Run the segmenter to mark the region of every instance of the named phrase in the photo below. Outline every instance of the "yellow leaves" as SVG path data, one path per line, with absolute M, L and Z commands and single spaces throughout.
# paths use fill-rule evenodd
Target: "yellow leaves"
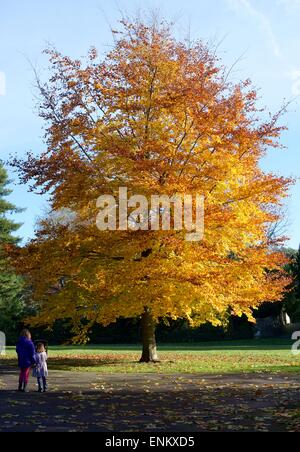
M 214 136 L 214 144 L 222 144 L 222 138 L 219 136 Z
M 54 69 L 48 91 L 42 93 L 41 115 L 47 122 L 47 151 L 40 157 L 29 156 L 27 161 L 16 163 L 26 181 L 30 180 L 52 192 L 51 204 L 52 210 L 69 209 L 77 218 L 70 226 L 49 218 L 41 224 L 36 240 L 25 249 L 18 261 L 19 270 L 28 276 L 41 306 L 40 322 L 50 323 L 59 318 L 70 318 L 80 340 L 80 323 L 83 318 L 107 325 L 118 318 L 139 316 L 146 306 L 150 306 L 154 317 L 187 318 L 194 326 L 208 321 L 215 325 L 225 322 L 230 311 L 251 318 L 251 310 L 265 301 L 280 299 L 288 280 L 278 271 L 283 262 L 281 255 L 272 251 L 267 235 L 267 224 L 278 220 L 269 213 L 286 194 L 291 181 L 263 173 L 258 165 L 267 145 L 275 146 L 281 131 L 273 120 L 261 125 L 257 119 L 260 109 L 255 107 L 255 95 L 248 83 L 230 87 L 223 77 L 216 58 L 202 43 L 190 48 L 172 38 L 169 28 L 164 26 L 151 29 L 139 22 L 125 23 L 115 47 L 103 61 L 96 63 L 96 50 L 90 54 L 91 64 L 86 66 L 54 52 L 49 52 Z M 186 243 L 182 231 L 99 232 L 95 226 L 96 200 L 100 195 L 117 193 L 120 186 L 126 186 L 129 193 L 146 195 L 200 194 L 205 196 L 205 236 L 201 243 Z M 52 92 L 63 94 L 52 97 L 54 106 L 46 102 Z M 266 270 L 276 270 L 278 277 L 271 278 Z M 63 275 L 67 283 L 61 288 L 57 283 Z M 142 252 L 150 249 L 151 253 L 144 257 Z

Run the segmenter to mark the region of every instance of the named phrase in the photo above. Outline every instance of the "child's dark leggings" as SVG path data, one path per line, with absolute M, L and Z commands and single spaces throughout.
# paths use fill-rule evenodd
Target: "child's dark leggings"
M 43 389 L 46 390 L 47 388 L 47 381 L 45 377 L 39 377 L 37 378 L 38 384 L 39 389 Z
M 20 384 L 24 383 L 26 386 L 28 383 L 28 382 L 30 371 L 30 367 L 28 368 L 24 368 L 20 370 L 20 374 L 19 381 Z

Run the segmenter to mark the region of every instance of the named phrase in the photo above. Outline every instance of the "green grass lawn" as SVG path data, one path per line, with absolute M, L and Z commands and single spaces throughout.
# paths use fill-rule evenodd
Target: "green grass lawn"
M 300 356 L 294 356 L 291 351 L 292 342 L 284 339 L 276 339 L 272 340 L 230 341 L 189 344 L 166 344 L 159 346 L 161 362 L 156 364 L 142 364 L 138 363 L 141 345 L 100 345 L 78 346 L 51 346 L 49 352 L 49 368 L 55 370 L 92 371 L 102 373 L 155 373 L 212 373 L 216 374 L 233 373 L 267 372 L 278 373 L 300 372 Z M 6 357 L 1 357 L 0 362 L 11 365 L 16 365 L 14 347 L 8 347 Z

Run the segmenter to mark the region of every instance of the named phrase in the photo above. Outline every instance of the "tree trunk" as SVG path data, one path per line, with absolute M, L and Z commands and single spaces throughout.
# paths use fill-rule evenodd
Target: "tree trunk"
M 143 349 L 142 356 L 140 360 L 141 363 L 160 362 L 157 353 L 156 340 L 155 333 L 156 327 L 156 323 L 151 314 L 150 309 L 146 308 L 144 313 L 143 313 L 141 322 L 142 332 L 142 337 Z

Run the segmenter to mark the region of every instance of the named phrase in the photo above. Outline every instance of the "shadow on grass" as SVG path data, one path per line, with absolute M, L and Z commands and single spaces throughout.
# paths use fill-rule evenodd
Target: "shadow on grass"
M 106 357 L 89 358 L 71 357 L 54 357 L 49 360 L 49 366 L 51 371 L 82 372 L 93 372 L 117 374 L 127 373 L 132 374 L 152 373 L 163 374 L 183 374 L 206 375 L 214 375 L 218 376 L 223 375 L 224 379 L 231 376 L 257 374 L 284 375 L 300 375 L 300 362 L 286 363 L 262 363 L 252 366 L 246 362 L 236 366 L 222 367 L 217 368 L 210 364 L 203 365 L 200 360 L 197 364 L 194 360 L 192 367 L 184 362 L 177 362 L 173 360 L 163 359 L 158 363 L 140 363 L 138 359 L 134 360 L 123 357 L 118 359 L 118 356 L 110 356 Z M 17 361 L 14 359 L 6 359 L 0 363 L 0 375 L 6 373 L 13 373 L 17 371 Z
M 139 364 L 139 360 L 118 359 L 116 356 L 115 359 L 107 358 L 108 359 L 97 358 L 93 359 L 65 357 L 61 358 L 53 357 L 49 361 L 52 370 L 72 370 L 79 367 L 81 368 L 98 367 L 112 365 L 126 365 Z M 8 358 L 1 362 L 0 367 L 0 371 L 7 368 L 9 369 L 18 367 L 17 360 Z M 164 361 L 167 364 L 173 361 Z
M 224 340 L 216 342 L 206 341 L 208 342 L 174 343 L 170 344 L 166 343 L 159 344 L 159 350 L 162 352 L 174 352 L 179 351 L 190 352 L 192 353 L 196 351 L 204 352 L 211 351 L 265 351 L 279 351 L 290 350 L 293 343 L 294 342 L 287 338 L 275 338 L 273 339 L 247 340 L 231 341 L 233 340 Z M 54 345 L 50 346 L 50 351 L 62 353 L 66 352 L 67 354 L 84 353 L 88 354 L 94 352 L 103 353 L 107 352 L 116 353 L 141 353 L 141 344 L 93 344 L 85 346 L 75 345 Z M 14 347 L 8 347 L 9 350 L 14 350 Z

